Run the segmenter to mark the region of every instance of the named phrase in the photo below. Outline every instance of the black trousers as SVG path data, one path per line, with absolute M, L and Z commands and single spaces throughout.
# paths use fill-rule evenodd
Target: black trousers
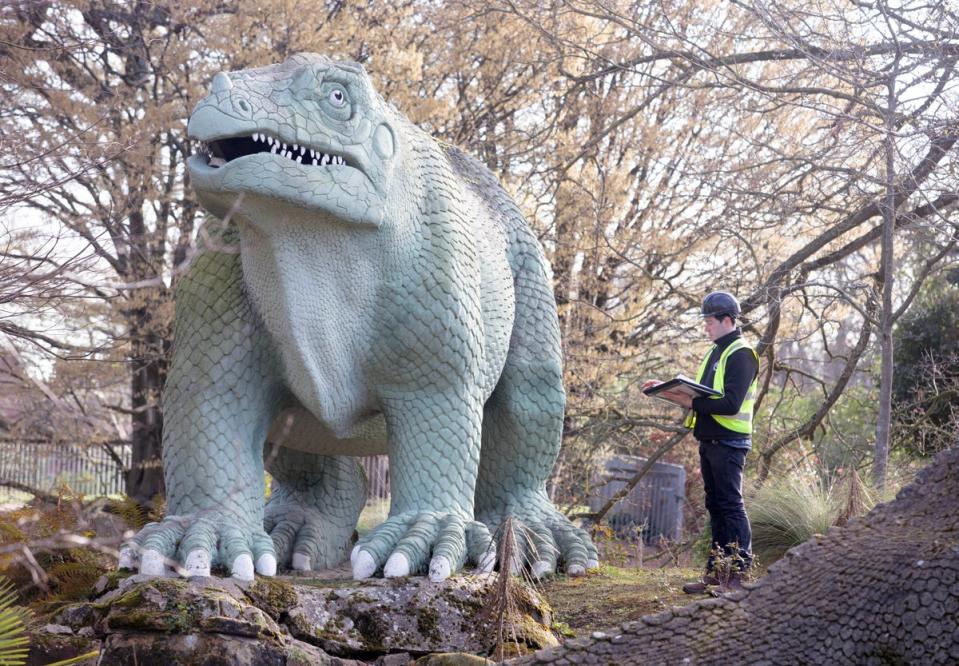
M 739 554 L 743 561 L 741 568 L 745 569 L 752 565 L 751 542 L 751 528 L 745 509 L 742 491 L 745 460 L 749 449 L 730 445 L 720 440 L 700 441 L 699 448 L 702 474 L 704 482 L 706 508 L 710 517 L 713 547 L 721 547 L 727 555 Z M 706 567 L 711 570 L 715 558 L 711 555 Z M 742 445 L 746 442 L 739 441 L 734 443 Z

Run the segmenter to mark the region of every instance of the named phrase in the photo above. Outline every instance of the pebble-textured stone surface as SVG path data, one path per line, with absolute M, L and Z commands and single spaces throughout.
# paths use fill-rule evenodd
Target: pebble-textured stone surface
M 491 568 L 490 530 L 511 514 L 525 527 L 536 575 L 563 568 L 574 574 L 595 563 L 597 553 L 586 532 L 574 528 L 546 497 L 545 482 L 558 454 L 565 403 L 558 322 L 549 267 L 539 243 L 515 204 L 485 167 L 451 146 L 442 146 L 379 97 L 361 66 L 302 53 L 279 65 L 216 75 L 210 96 L 191 115 L 188 132 L 211 152 L 189 158 L 190 178 L 201 203 L 213 215 L 200 234 L 207 240 L 177 288 L 174 356 L 164 398 L 164 462 L 169 518 L 144 529 L 124 552 L 121 563 L 154 574 L 179 561 L 191 575 L 208 575 L 211 565 L 223 564 L 239 579 L 285 567 L 323 569 L 345 554 L 364 491 L 350 456 L 389 453 L 392 497 L 389 520 L 361 539 L 353 554 L 354 577 L 428 572 L 439 581 L 469 563 Z M 275 474 L 274 499 L 263 509 L 263 456 L 266 437 L 276 444 L 267 455 L 267 468 Z
M 334 573 L 345 578 L 316 580 L 282 577 L 245 583 L 210 577 L 179 578 L 138 576 L 103 578 L 99 587 L 108 590 L 93 601 L 72 604 L 54 611 L 36 630 L 33 637 L 35 663 L 49 663 L 54 654 L 70 657 L 101 647 L 100 664 L 239 666 L 333 664 L 341 666 L 358 666 L 363 663 L 404 665 L 425 654 L 446 654 L 446 663 L 486 663 L 470 653 L 488 654 L 493 650 L 496 634 L 494 617 L 486 612 L 498 576 L 460 577 L 435 584 L 422 577 L 391 580 L 377 579 L 355 582 L 344 571 Z M 531 587 L 521 587 L 507 621 L 516 628 L 518 642 L 527 649 L 559 644 L 550 631 L 551 610 Z
M 563 646 L 510 662 L 517 664 L 743 664 L 762 665 L 811 664 L 882 666 L 892 664 L 959 664 L 959 448 L 940 454 L 894 501 L 879 506 L 866 516 L 793 549 L 770 569 L 768 575 L 747 589 L 657 614 L 623 626 L 565 642 Z

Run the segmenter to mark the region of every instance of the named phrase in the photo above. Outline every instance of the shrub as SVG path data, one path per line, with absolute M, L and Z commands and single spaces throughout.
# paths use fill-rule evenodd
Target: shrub
M 953 279 L 929 281 L 913 306 L 900 321 L 895 330 L 895 371 L 893 383 L 893 397 L 896 408 L 895 413 L 894 445 L 913 455 L 926 456 L 951 446 L 954 442 L 956 429 L 959 424 L 959 339 L 955 334 L 959 321 L 959 287 Z

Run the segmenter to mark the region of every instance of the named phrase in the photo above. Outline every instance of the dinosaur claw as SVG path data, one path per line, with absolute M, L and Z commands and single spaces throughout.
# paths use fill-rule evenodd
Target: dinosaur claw
M 402 577 L 410 575 L 410 562 L 406 555 L 402 553 L 393 553 L 389 558 L 384 566 L 384 578 Z
M 484 553 L 477 566 L 477 572 L 487 574 L 493 572 L 496 564 L 496 553 L 491 549 Z
M 362 550 L 357 553 L 352 565 L 353 578 L 357 580 L 369 578 L 376 571 L 377 565 L 372 555 L 368 551 Z
M 209 553 L 203 549 L 197 549 L 190 552 L 184 561 L 185 575 L 189 577 L 198 576 L 210 577 L 211 573 L 211 558 Z
M 447 579 L 450 576 L 452 569 L 449 559 L 446 557 L 441 555 L 433 558 L 430 563 L 429 572 L 429 579 L 433 582 L 440 582 Z
M 353 547 L 350 556 L 350 560 L 351 566 L 355 564 L 357 557 L 362 547 L 358 544 Z
M 596 569 L 600 566 L 600 562 L 596 559 L 588 559 L 586 564 L 586 568 L 589 569 Z
M 254 567 L 251 554 L 243 553 L 234 560 L 232 567 L 232 576 L 238 580 L 247 581 L 252 581 L 254 577 Z
M 550 562 L 545 560 L 538 560 L 532 565 L 531 572 L 532 576 L 536 579 L 540 579 L 553 572 L 554 568 Z
M 149 549 L 142 551 L 140 567 L 140 573 L 153 576 L 162 576 L 165 572 L 165 559 L 159 551 Z
M 300 553 L 294 553 L 292 556 L 291 569 L 298 571 L 312 571 L 310 556 Z
M 277 564 L 276 557 L 269 553 L 265 553 L 258 558 L 255 564 L 255 571 L 261 575 L 271 577 L 276 575 L 277 569 Z
M 135 548 L 128 546 L 124 546 L 119 549 L 118 564 L 118 569 L 136 569 L 137 565 L 137 554 Z
M 580 564 L 572 564 L 567 567 L 567 574 L 572 577 L 576 577 L 585 575 L 586 571 L 585 567 Z

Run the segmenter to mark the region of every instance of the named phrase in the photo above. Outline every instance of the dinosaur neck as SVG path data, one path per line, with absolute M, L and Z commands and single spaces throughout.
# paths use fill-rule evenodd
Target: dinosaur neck
M 377 305 L 376 301 L 381 272 L 393 262 L 378 230 L 358 227 L 306 215 L 277 216 L 275 212 L 267 217 L 269 226 L 247 219 L 238 220 L 245 287 L 281 353 L 287 385 L 305 407 L 338 435 L 346 434 L 359 417 L 371 409 L 363 378 L 363 363 Z

